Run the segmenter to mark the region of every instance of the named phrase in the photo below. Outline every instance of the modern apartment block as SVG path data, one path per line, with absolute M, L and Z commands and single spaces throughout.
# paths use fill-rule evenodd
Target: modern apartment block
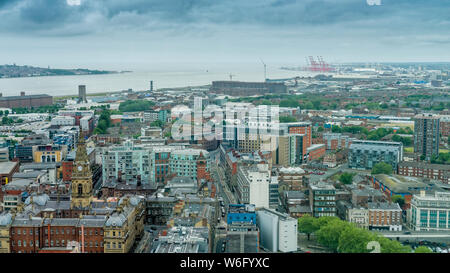
M 411 201 L 411 208 L 408 212 L 408 222 L 411 228 L 417 231 L 450 231 L 450 193 L 446 192 L 437 192 L 433 195 L 427 195 L 424 190 L 418 195 L 414 195 Z
M 150 179 L 151 166 L 150 161 L 150 150 L 142 147 L 134 146 L 131 141 L 126 141 L 123 146 L 116 146 L 110 147 L 106 150 L 104 152 L 102 156 L 102 169 L 103 181 L 105 182 L 112 179 L 124 182 L 128 184 L 137 184 L 139 178 L 142 183 L 149 183 Z
M 440 122 L 440 117 L 435 115 L 429 114 L 423 114 L 414 116 L 414 152 L 422 154 L 426 160 L 430 160 L 433 155 L 438 155 L 439 153 Z
M 349 136 L 338 133 L 324 133 L 323 136 L 323 141 L 326 147 L 326 150 L 336 150 L 345 149 L 349 147 L 353 139 L 352 140 Z
M 202 179 L 209 179 L 209 161 L 209 154 L 206 150 L 198 149 L 186 149 L 182 150 L 178 149 L 171 152 L 169 160 L 169 166 L 170 170 L 169 173 L 179 176 L 189 177 L 195 181 L 198 181 Z
M 239 166 L 237 174 L 237 187 L 236 192 L 239 203 L 244 204 L 253 204 L 257 208 L 269 208 L 269 185 L 271 177 L 271 174 L 267 164 L 258 164 L 256 165 L 252 165 L 248 167 L 244 166 Z
M 329 216 L 336 216 L 336 190 L 333 185 L 324 183 L 325 182 L 320 182 L 316 184 L 311 184 L 309 187 L 309 193 L 310 203 L 312 214 L 312 216 L 316 217 Z
M 350 168 L 359 169 L 372 169 L 374 165 L 380 162 L 384 162 L 393 166 L 393 170 L 397 170 L 398 163 L 403 160 L 403 144 L 400 142 L 369 141 L 356 140 L 351 143 L 349 150 L 348 159 L 348 163 Z
M 287 167 L 301 164 L 306 158 L 306 154 L 303 153 L 303 144 L 306 140 L 306 136 L 301 134 L 287 134 L 285 135 L 281 135 L 276 138 L 276 144 L 278 144 L 273 147 L 275 148 L 272 152 L 272 164 L 280 166 Z
M 440 130 L 441 136 L 447 138 L 449 135 L 450 137 L 450 115 L 441 115 L 440 118 Z

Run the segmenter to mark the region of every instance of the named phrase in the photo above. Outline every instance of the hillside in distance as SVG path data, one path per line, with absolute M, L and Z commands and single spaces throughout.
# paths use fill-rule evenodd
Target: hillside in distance
M 56 69 L 36 67 L 24 65 L 25 66 L 19 66 L 14 64 L 12 65 L 0 65 L 0 78 L 12 78 L 27 77 L 50 76 L 77 75 L 86 75 L 105 74 L 109 74 L 120 73 L 115 71 L 93 70 L 77 68 L 78 69 Z

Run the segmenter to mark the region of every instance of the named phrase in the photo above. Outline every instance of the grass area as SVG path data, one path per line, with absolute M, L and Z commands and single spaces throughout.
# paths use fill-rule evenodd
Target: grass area
M 404 152 L 409 153 L 413 153 L 414 151 L 414 147 L 404 147 Z

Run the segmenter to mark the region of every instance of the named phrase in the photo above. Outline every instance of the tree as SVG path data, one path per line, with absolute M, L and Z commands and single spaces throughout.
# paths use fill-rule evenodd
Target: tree
M 316 100 L 312 102 L 314 109 L 319 110 L 320 110 L 321 106 L 321 102 L 320 100 Z
M 339 244 L 339 240 L 342 233 L 345 229 L 352 226 L 353 225 L 349 223 L 338 219 L 335 219 L 330 221 L 324 226 L 323 226 L 316 232 L 317 240 L 320 244 L 334 251 L 335 252 L 337 252 Z
M 318 132 L 323 132 L 324 131 L 324 127 L 320 126 L 319 128 L 318 126 Z
M 405 198 L 403 196 L 399 195 L 393 195 L 391 199 L 393 201 L 391 202 L 398 203 L 401 208 L 404 206 L 405 202 Z
M 97 126 L 94 130 L 93 133 L 96 134 L 105 134 L 107 133 L 107 129 L 112 126 L 112 122 L 110 118 L 110 114 L 109 110 L 106 110 L 102 112 L 99 118 L 99 120 Z
M 400 242 L 381 236 L 377 235 L 376 239 L 374 240 L 376 241 L 380 244 L 381 252 L 382 253 L 411 253 L 412 249 L 408 246 L 403 246 Z
M 292 116 L 280 116 L 279 119 L 280 123 L 284 123 L 295 122 L 298 120 L 294 117 Z
M 13 120 L 5 116 L 2 118 L 2 124 L 8 125 L 14 122 L 13 121 Z
M 371 173 L 374 174 L 388 174 L 388 175 L 392 174 L 392 165 L 382 162 L 378 162 L 380 163 L 375 164 L 373 168 Z
M 316 230 L 319 230 L 321 227 L 325 226 L 332 221 L 339 220 L 341 220 L 337 217 L 331 216 L 323 216 L 325 217 L 321 217 L 317 218 L 315 222 L 314 223 L 316 227 Z
M 339 181 L 342 183 L 348 185 L 346 184 L 351 184 L 353 180 L 354 174 L 352 173 L 344 172 L 346 173 L 342 173 L 339 177 Z
M 310 234 L 313 233 L 318 230 L 316 225 L 315 224 L 315 218 L 311 216 L 303 216 L 298 219 L 298 230 L 299 232 L 307 234 L 308 240 L 310 240 Z
M 125 112 L 135 112 L 149 110 L 153 105 L 154 107 L 155 103 L 151 101 L 145 100 L 127 100 L 127 101 L 120 103 L 119 108 L 120 111 Z
M 150 125 L 155 127 L 159 127 L 163 128 L 164 124 L 161 120 L 157 120 L 153 121 Z
M 416 248 L 414 252 L 415 253 L 432 253 L 434 252 L 427 247 L 425 246 L 420 246 Z
M 331 130 L 333 133 L 340 133 L 342 132 L 342 128 L 340 128 L 340 127 L 336 125 L 332 125 Z
M 341 233 L 340 238 L 339 236 L 338 251 L 340 253 L 367 253 L 371 250 L 367 248 L 370 241 L 375 241 L 375 235 L 368 231 L 351 226 L 344 229 Z

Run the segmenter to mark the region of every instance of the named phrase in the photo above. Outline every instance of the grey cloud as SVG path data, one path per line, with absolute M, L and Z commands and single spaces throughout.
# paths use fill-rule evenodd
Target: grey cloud
M 382 0 L 383 6 L 368 6 L 365 0 L 213 0 L 82 0 L 82 6 L 68 6 L 65 0 L 0 0 L 0 15 L 3 20 L 3 31 L 14 31 L 18 29 L 30 32 L 37 31 L 41 33 L 57 33 L 60 29 L 62 34 L 81 32 L 77 28 L 90 32 L 94 32 L 101 28 L 110 27 L 115 28 L 110 24 L 120 22 L 119 28 L 148 28 L 152 30 L 159 28 L 178 27 L 184 25 L 197 25 L 201 24 L 222 26 L 231 25 L 253 25 L 265 27 L 298 27 L 321 26 L 340 24 L 353 24 L 357 27 L 375 21 L 375 26 L 387 28 L 394 27 L 388 23 L 394 20 L 398 23 L 396 28 L 407 27 L 412 24 L 426 28 L 437 22 L 441 24 L 450 22 L 450 2 L 434 0 L 425 1 L 413 0 Z M 125 22 L 119 19 L 125 14 L 129 20 Z M 91 24 L 90 29 L 83 24 Z M 147 23 L 142 24 L 143 17 Z M 95 21 L 89 20 L 95 17 Z

